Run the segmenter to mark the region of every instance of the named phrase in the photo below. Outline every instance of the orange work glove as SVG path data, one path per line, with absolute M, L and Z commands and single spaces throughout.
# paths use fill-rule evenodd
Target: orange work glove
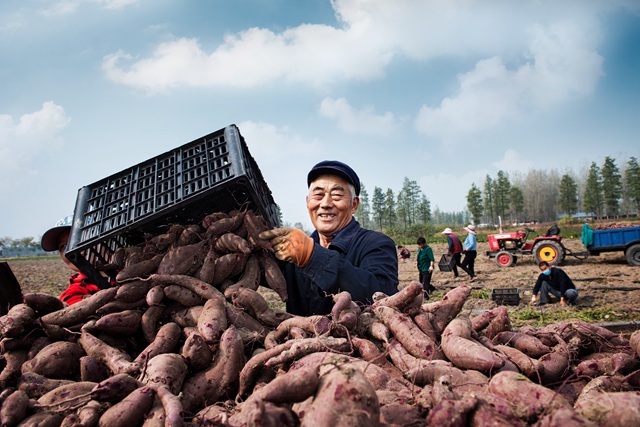
M 293 263 L 300 267 L 304 267 L 308 263 L 314 248 L 314 243 L 313 239 L 309 237 L 302 231 L 296 228 L 278 228 L 261 232 L 259 237 L 270 241 L 274 248 L 276 257 L 281 260 Z

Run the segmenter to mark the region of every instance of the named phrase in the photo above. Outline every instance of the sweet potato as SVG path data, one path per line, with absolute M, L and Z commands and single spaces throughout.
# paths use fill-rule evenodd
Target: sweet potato
M 379 306 L 374 309 L 375 315 L 387 326 L 394 336 L 413 356 L 424 359 L 444 359 L 443 354 L 437 343 L 424 334 L 410 317 L 390 307 L 384 306 Z
M 188 289 L 181 286 L 173 285 L 168 286 L 164 287 L 164 293 L 166 297 L 172 300 L 177 302 L 186 307 L 190 307 L 204 304 L 204 299 Z
M 202 336 L 196 333 L 197 334 L 192 334 L 187 337 L 183 345 L 180 353 L 189 367 L 194 371 L 200 371 L 206 368 L 212 361 L 214 354 L 211 349 Z
M 237 389 L 240 372 L 245 361 L 243 343 L 234 326 L 230 326 L 223 334 L 220 339 L 219 348 L 214 361 L 209 368 L 186 379 L 182 389 L 183 399 L 182 403 L 184 410 L 194 412 L 225 397 L 231 396 Z
M 294 316 L 279 323 L 273 333 L 273 337 L 276 342 L 281 342 L 288 336 L 291 329 L 295 327 L 305 331 L 312 336 L 320 336 L 327 335 L 331 329 L 331 321 L 327 316 L 321 315 L 312 315 L 308 316 Z
M 347 353 L 352 351 L 351 345 L 345 338 L 325 337 L 317 337 L 293 340 L 293 343 L 289 348 L 285 349 L 279 354 L 272 357 L 265 361 L 264 366 L 269 367 L 274 367 L 278 365 L 288 363 L 312 353 L 319 352 L 329 351 L 341 353 Z
M 588 419 L 602 426 L 611 426 L 630 427 L 640 425 L 640 392 L 635 391 L 633 392 L 621 392 L 601 393 L 597 399 L 581 400 L 576 402 L 575 408 L 578 413 Z
M 215 286 L 219 286 L 228 278 L 233 275 L 235 269 L 240 265 L 244 268 L 243 262 L 247 259 L 238 253 L 229 253 L 221 256 L 216 259 L 214 269 L 214 275 L 212 284 Z
M 225 295 L 229 291 L 233 290 L 237 290 L 241 288 L 247 288 L 255 291 L 259 288 L 261 274 L 259 262 L 257 258 L 253 255 L 249 255 L 246 263 L 244 272 L 240 280 L 239 280 L 233 285 L 225 290 Z
M 149 307 L 143 314 L 141 320 L 141 326 L 143 335 L 147 342 L 152 343 L 155 338 L 158 331 L 158 322 L 160 318 L 164 312 L 164 307 L 160 305 L 149 306 Z
M 3 426 L 11 426 L 16 425 L 26 417 L 29 404 L 29 396 L 23 391 L 19 390 L 15 390 L 1 403 L 0 414 L 0 424 Z
M 89 317 L 95 314 L 96 310 L 100 307 L 113 300 L 117 292 L 116 286 L 111 288 L 103 289 L 88 297 L 74 304 L 63 309 L 45 315 L 40 318 L 41 323 L 55 326 L 68 327 L 86 322 Z
M 358 333 L 364 336 L 370 337 L 388 344 L 391 338 L 391 334 L 387 326 L 377 318 L 371 315 L 371 313 L 366 312 L 358 316 Z M 431 337 L 435 342 L 435 335 Z
M 448 324 L 442 334 L 442 349 L 447 358 L 457 367 L 463 369 L 473 369 L 485 372 L 496 370 L 504 366 L 504 361 L 493 352 L 470 338 L 472 329 L 469 317 L 465 314 L 461 314 Z
M 209 228 L 214 222 L 216 222 L 221 219 L 226 218 L 230 218 L 228 213 L 219 211 L 219 212 L 210 213 L 203 218 L 200 223 L 205 230 Z
M 513 404 L 516 415 L 520 418 L 526 421 L 532 421 L 542 414 L 553 410 L 564 408 L 571 408 L 571 405 L 560 395 L 548 388 L 531 381 L 524 376 L 520 374 L 512 372 L 499 372 L 492 377 L 489 383 L 489 388 L 492 394 L 502 397 Z
M 244 220 L 244 214 L 239 212 L 235 215 L 231 217 L 217 219 L 212 222 L 208 220 L 208 226 L 206 226 L 206 238 L 208 239 L 215 238 L 224 234 L 235 230 L 241 225 Z M 203 227 L 207 223 L 203 220 Z
M 406 286 L 393 295 L 384 298 L 376 302 L 371 306 L 374 308 L 382 305 L 393 308 L 403 313 L 408 313 L 407 311 L 410 307 L 419 308 L 424 300 L 423 298 L 419 298 L 416 305 L 415 298 L 423 296 L 424 289 L 421 283 L 415 280 L 413 280 Z M 411 310 L 410 314 L 417 314 L 419 310 Z
M 575 369 L 575 374 L 580 377 L 584 376 L 592 378 L 602 375 L 614 375 L 618 373 L 628 373 L 639 368 L 640 368 L 640 361 L 628 353 L 620 352 L 618 353 L 610 354 L 605 357 L 598 359 L 585 360 L 579 363 Z
M 178 238 L 184 229 L 183 225 L 177 224 L 172 224 L 169 228 L 167 232 L 160 234 L 153 237 L 147 242 L 152 244 L 160 251 L 164 251 L 172 245 Z
M 276 327 L 283 321 L 274 310 L 270 308 L 264 297 L 256 291 L 246 288 L 241 288 L 234 292 L 231 292 L 229 296 L 234 305 L 245 310 L 266 326 Z
M 264 281 L 268 287 L 276 292 L 283 302 L 287 302 L 288 298 L 287 284 L 283 273 L 273 255 L 263 250 L 256 253 L 257 254 L 264 277 Z
M 80 366 L 79 359 L 86 354 L 82 347 L 76 343 L 60 341 L 61 342 L 55 342 L 45 347 L 32 359 L 24 364 L 22 368 L 23 373 L 28 372 L 33 372 L 52 379 L 72 379 L 78 375 L 80 371 Z
M 181 390 L 183 382 L 187 373 L 187 366 L 182 356 L 174 353 L 163 353 L 152 357 L 139 377 L 139 381 L 156 389 L 159 387 L 167 387 L 171 393 L 176 394 Z
M 152 274 L 149 278 L 153 283 L 161 285 L 178 285 L 188 289 L 204 299 L 210 299 L 222 296 L 221 292 L 211 285 L 193 277 L 184 275 L 168 275 Z
M 75 382 L 62 385 L 46 393 L 37 399 L 36 407 L 45 409 L 52 408 L 58 405 L 67 405 L 71 406 L 72 402 L 75 398 L 85 398 L 89 395 L 91 391 L 96 385 L 96 383 L 90 382 Z
M 468 419 L 472 410 L 476 407 L 478 400 L 475 396 L 466 396 L 459 400 L 444 400 L 434 407 L 427 415 L 427 425 L 440 426 L 463 426 L 467 425 Z
M 459 314 L 471 291 L 471 288 L 465 285 L 462 285 L 449 291 L 439 302 L 437 310 L 433 313 L 433 317 L 431 322 L 437 334 L 442 333 L 451 320 L 452 320 Z
M 109 368 L 112 373 L 116 374 L 126 372 L 130 368 L 131 362 L 131 358 L 127 353 L 110 346 L 101 340 L 86 331 L 82 331 L 78 342 L 82 347 L 86 354 L 96 359 Z
M 102 381 L 94 386 L 90 393 L 90 398 L 96 401 L 115 403 L 120 401 L 140 386 L 140 383 L 133 377 L 127 374 L 117 374 Z
M 516 365 L 522 373 L 530 379 L 539 382 L 539 376 L 543 370 L 543 366 L 537 359 L 529 357 L 528 355 L 517 349 L 506 345 L 498 345 L 494 347 L 495 351 L 502 353 L 512 362 Z
M 133 279 L 145 278 L 156 272 L 165 254 L 157 254 L 153 258 L 141 261 L 135 264 L 130 265 L 121 270 L 116 276 L 116 281 L 120 283 Z
M 213 284 L 213 282 L 215 271 L 215 261 L 219 256 L 215 250 L 215 247 L 209 246 L 207 253 L 199 270 L 196 272 L 195 277 L 204 282 L 209 284 Z
M 505 331 L 510 331 L 512 328 L 510 320 L 506 308 L 503 307 L 503 309 L 495 311 L 495 317 L 491 319 L 488 326 L 483 329 L 483 335 L 492 340 L 498 333 Z
M 478 315 L 471 318 L 472 325 L 473 331 L 479 332 L 488 326 L 491 321 L 501 312 L 507 312 L 507 308 L 503 306 L 499 306 L 491 310 L 487 310 Z
M 62 385 L 74 383 L 75 381 L 66 379 L 58 380 L 50 379 L 35 373 L 24 373 L 18 378 L 17 383 L 18 388 L 26 393 L 31 398 L 37 398 Z
M 640 330 L 637 330 L 631 334 L 629 341 L 629 344 L 634 351 L 636 355 L 636 356 L 640 357 Z
M 175 322 L 169 322 L 162 326 L 158 331 L 153 341 L 144 349 L 137 356 L 130 365 L 126 366 L 125 370 L 120 372 L 136 373 L 143 369 L 150 359 L 160 354 L 172 352 L 176 349 L 181 336 L 181 329 Z
M 343 362 L 337 355 L 334 361 L 326 361 L 320 368 L 320 377 L 318 389 L 311 404 L 304 414 L 304 424 L 310 425 L 335 426 L 339 425 L 358 426 L 379 426 L 380 414 L 380 406 L 375 390 L 362 372 Z M 327 408 L 332 408 L 328 412 Z
M 126 336 L 135 334 L 141 327 L 142 312 L 135 310 L 126 310 L 116 313 L 111 313 L 103 316 L 96 321 L 94 328 L 98 331 L 117 336 Z
M 118 301 L 131 302 L 135 302 L 145 297 L 149 289 L 150 285 L 148 281 L 138 280 L 136 281 L 128 282 L 118 286 L 116 295 L 114 299 Z
M 146 307 L 146 298 L 142 298 L 136 301 L 129 302 L 114 300 L 105 304 L 96 310 L 95 314 L 98 316 L 102 316 L 114 313 L 131 310 L 135 310 L 139 308 Z
M 36 317 L 35 311 L 29 306 L 27 304 L 21 303 L 22 304 L 17 304 L 10 308 L 6 315 L 0 317 L 0 337 L 7 337 L 11 338 L 19 336 L 32 327 Z
M 77 415 L 78 420 L 75 426 L 83 427 L 94 426 L 98 425 L 99 419 L 105 409 L 101 403 L 94 400 L 91 400 L 81 408 L 78 410 Z
M 172 247 L 181 247 L 190 245 L 195 244 L 203 240 L 201 235 L 205 232 L 204 231 L 199 224 L 190 224 L 184 228 L 177 238 Z
M 516 332 L 508 331 L 504 331 L 497 334 L 492 340 L 494 344 L 504 344 L 516 348 L 530 357 L 534 358 L 538 358 L 551 351 L 551 349 L 534 336 Z
M 24 293 L 23 296 L 24 303 L 33 309 L 39 316 L 55 311 L 62 309 L 64 305 L 60 299 L 55 296 L 46 293 L 33 292 L 29 293 Z
M 55 427 L 60 426 L 64 417 L 58 413 L 46 411 L 38 411 L 22 420 L 18 426 L 21 427 Z
M 269 240 L 263 239 L 259 237 L 260 233 L 267 230 L 267 228 L 262 220 L 261 222 L 256 215 L 252 210 L 248 210 L 244 216 L 244 225 L 247 231 L 247 239 L 252 246 L 256 248 L 261 248 L 268 251 L 273 251 L 273 248 Z
M 83 356 L 79 359 L 80 369 L 80 380 L 82 381 L 99 382 L 109 377 L 110 373 L 104 364 L 90 356 Z
M 155 393 L 151 387 L 145 386 L 137 389 L 132 392 L 120 402 L 115 404 L 105 411 L 100 418 L 98 425 L 101 427 L 130 427 L 136 425 L 140 425 L 143 421 L 145 415 L 152 405 L 155 397 Z
M 215 239 L 215 246 L 216 250 L 223 253 L 238 252 L 246 254 L 250 254 L 252 250 L 251 244 L 243 238 L 232 232 L 228 232 Z
M 204 308 L 199 316 L 197 326 L 198 330 L 207 343 L 211 344 L 216 342 L 227 328 L 228 324 L 226 316 L 225 301 L 219 298 L 214 298 L 206 301 Z
M 157 274 L 170 274 L 191 275 L 197 271 L 202 265 L 208 250 L 204 241 L 184 246 L 174 247 L 167 252 L 162 259 L 157 268 Z
M 267 335 L 268 329 L 255 318 L 244 311 L 237 308 L 231 304 L 226 304 L 225 307 L 227 319 L 228 323 L 233 325 L 239 329 L 245 329 L 256 332 L 263 338 Z
M 0 388 L 5 388 L 15 383 L 16 379 L 20 376 L 22 364 L 27 360 L 27 350 L 19 349 L 20 350 L 11 351 L 3 354 L 5 363 L 4 367 L 0 373 Z

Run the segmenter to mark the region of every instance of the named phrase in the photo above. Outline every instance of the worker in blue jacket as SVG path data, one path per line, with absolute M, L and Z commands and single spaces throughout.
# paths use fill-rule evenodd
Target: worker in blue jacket
M 362 305 L 371 305 L 373 293 L 380 292 L 389 295 L 397 293 L 398 277 L 398 262 L 395 245 L 392 239 L 382 233 L 362 228 L 353 216 L 359 206 L 360 180 L 351 167 L 339 161 L 327 160 L 316 164 L 308 174 L 307 181 L 309 192 L 306 198 L 308 212 L 315 230 L 309 237 L 301 230 L 294 228 L 280 228 L 262 232 L 261 237 L 271 241 L 277 258 L 288 262 L 284 266 L 284 272 L 287 283 L 288 299 L 286 304 L 288 313 L 305 316 L 330 313 L 333 306 L 332 296 L 343 291 L 348 291 L 353 301 Z
M 532 291 L 531 305 L 541 306 L 550 302 L 550 294 L 560 299 L 560 306 L 574 305 L 578 297 L 578 292 L 570 277 L 562 269 L 554 267 L 550 267 L 549 263 L 542 260 L 539 264 L 539 268 L 541 272 Z M 537 302 L 537 296 L 540 292 L 540 298 Z

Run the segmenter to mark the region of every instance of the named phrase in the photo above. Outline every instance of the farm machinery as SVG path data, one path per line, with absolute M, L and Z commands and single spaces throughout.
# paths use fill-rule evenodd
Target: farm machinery
M 536 231 L 526 227 L 525 226 L 524 231 L 518 231 L 494 234 L 488 235 L 488 241 L 490 250 L 485 253 L 491 258 L 495 258 L 497 264 L 501 267 L 509 267 L 515 264 L 519 257 L 533 255 L 537 262 L 547 261 L 551 266 L 561 264 L 567 254 L 567 250 L 562 243 L 562 238 L 559 234 L 559 230 L 555 225 L 549 229 L 545 235 L 536 235 L 532 241 L 528 241 L 529 236 Z

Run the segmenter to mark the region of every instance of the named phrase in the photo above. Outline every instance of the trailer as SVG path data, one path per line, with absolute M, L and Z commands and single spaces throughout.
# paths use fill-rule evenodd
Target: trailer
M 598 230 L 593 230 L 585 223 L 582 233 L 582 240 L 589 255 L 598 255 L 604 252 L 612 252 L 623 251 L 627 262 L 631 265 L 636 266 L 640 266 L 640 226 Z

